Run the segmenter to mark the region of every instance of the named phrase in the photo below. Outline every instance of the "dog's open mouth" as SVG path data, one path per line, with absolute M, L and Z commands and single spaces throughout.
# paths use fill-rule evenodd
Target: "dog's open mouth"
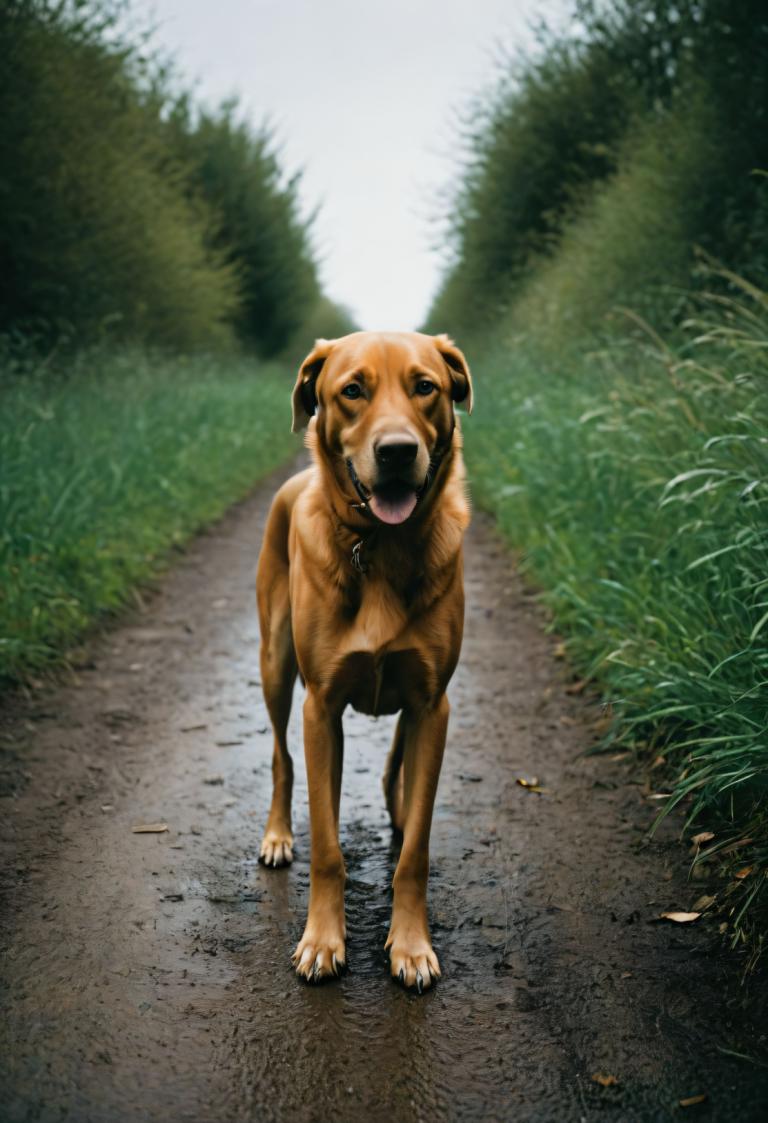
M 390 525 L 397 525 L 406 521 L 413 512 L 417 504 L 419 496 L 417 491 L 403 481 L 393 480 L 375 488 L 370 497 L 368 503 L 373 514 L 381 521 Z

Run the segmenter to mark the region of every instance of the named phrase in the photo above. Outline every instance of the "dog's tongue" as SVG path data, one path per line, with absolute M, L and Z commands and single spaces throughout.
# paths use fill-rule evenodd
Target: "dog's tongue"
M 378 494 L 374 493 L 369 500 L 369 504 L 376 517 L 383 522 L 392 525 L 400 524 L 407 520 L 415 508 L 418 500 L 417 492 L 409 490 L 395 495 Z

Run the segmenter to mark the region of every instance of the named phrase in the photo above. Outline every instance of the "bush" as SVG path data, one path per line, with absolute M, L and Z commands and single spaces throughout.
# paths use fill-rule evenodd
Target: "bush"
M 573 348 L 558 364 L 524 349 L 512 354 L 504 347 L 484 360 L 474 415 L 465 436 L 470 475 L 478 502 L 494 512 L 505 535 L 524 552 L 524 566 L 541 586 L 556 628 L 566 635 L 568 655 L 581 675 L 595 680 L 616 711 L 613 739 L 664 757 L 667 771 L 654 774 L 670 794 L 667 809 L 685 799 L 690 821 L 719 817 L 718 837 L 708 857 L 748 835 L 751 842 L 737 851 L 742 866 L 754 865 L 753 878 L 724 887 L 718 898 L 733 906 L 737 893 L 758 895 L 767 878 L 768 840 L 765 795 L 768 784 L 768 442 L 768 296 L 752 289 L 752 299 L 711 296 L 709 315 L 688 325 L 688 342 L 673 350 L 614 343 L 598 353 Z M 743 929 L 737 910 L 729 929 L 739 940 Z
M 31 361 L 24 370 L 4 368 L 6 386 L 0 395 L 0 591 L 0 679 L 14 680 L 57 661 L 97 618 L 120 607 L 135 584 L 154 574 L 165 562 L 168 550 L 220 515 L 247 492 L 261 475 L 284 459 L 290 448 L 290 391 L 294 372 L 256 366 L 251 359 L 163 358 L 132 349 L 118 350 L 84 352 L 55 372 Z

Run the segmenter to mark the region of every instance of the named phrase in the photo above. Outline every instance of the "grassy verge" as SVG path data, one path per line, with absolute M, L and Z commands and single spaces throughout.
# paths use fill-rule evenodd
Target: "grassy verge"
M 288 372 L 243 358 L 160 358 L 135 350 L 85 353 L 57 377 L 43 370 L 7 371 L 0 405 L 0 679 L 15 681 L 58 660 L 98 617 L 121 606 L 130 590 L 163 566 L 170 548 L 178 545 L 248 492 L 257 479 L 285 458 L 291 448 L 288 400 L 291 382 Z
M 768 299 L 753 289 L 738 299 L 720 298 L 675 350 L 612 342 L 599 351 L 575 350 L 559 363 L 508 343 L 481 359 L 477 413 L 465 427 L 470 474 L 478 503 L 493 511 L 510 542 L 526 551 L 524 563 L 542 589 L 575 668 L 600 686 L 616 713 L 613 739 L 648 751 L 665 808 L 684 803 L 690 824 L 716 832 L 699 850 L 697 860 L 719 866 L 724 880 L 713 904 L 736 944 L 746 938 L 746 916 L 754 919 L 752 954 L 760 953 L 759 918 L 768 898 L 768 603 Z

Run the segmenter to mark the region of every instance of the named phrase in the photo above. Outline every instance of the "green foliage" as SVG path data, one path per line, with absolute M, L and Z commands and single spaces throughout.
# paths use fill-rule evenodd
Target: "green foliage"
M 109 336 L 187 350 L 230 347 L 237 341 L 268 356 L 283 349 L 322 300 L 307 223 L 299 214 L 296 177 L 286 181 L 268 131 L 252 133 L 228 104 L 215 112 L 195 112 L 186 96 L 173 92 L 167 70 L 147 52 L 148 44 L 126 41 L 120 30 L 122 4 L 101 0 L 6 0 L 0 6 L 0 43 L 4 55 L 0 78 L 0 333 L 57 342 L 63 337 L 81 342 Z
M 768 138 L 768 9 L 759 0 L 576 0 L 573 23 L 562 33 L 543 32 L 536 56 L 517 60 L 475 110 L 463 171 L 447 224 L 453 258 L 427 325 L 457 335 L 473 357 L 478 378 L 478 414 L 466 427 L 467 453 L 475 491 L 525 557 L 581 674 L 592 678 L 615 707 L 614 740 L 665 755 L 670 808 L 682 802 L 691 820 L 705 816 L 719 833 L 705 860 L 748 838 L 734 853 L 753 870 L 718 893 L 735 943 L 743 938 L 768 881 L 768 540 L 766 510 L 768 483 Z M 760 952 L 762 908 L 751 950 Z
M 524 551 L 524 565 L 542 587 L 556 627 L 566 635 L 569 657 L 582 674 L 594 678 L 618 712 L 614 741 L 648 746 L 668 760 L 669 807 L 686 798 L 691 819 L 716 813 L 725 821 L 723 841 L 749 832 L 758 869 L 768 866 L 768 826 L 764 814 L 768 770 L 768 296 L 749 287 L 750 297 L 712 296 L 709 314 L 688 325 L 688 341 L 674 350 L 615 341 L 599 352 L 574 348 L 558 361 L 525 348 L 513 353 L 501 346 L 482 361 L 477 413 L 466 427 L 466 447 L 473 488 L 480 503 L 494 511 L 506 536 Z M 743 888 L 764 884 L 764 872 Z
M 247 359 L 158 358 L 135 349 L 83 352 L 62 371 L 51 372 L 34 363 L 20 370 L 3 363 L 4 388 L 0 394 L 0 677 L 15 680 L 56 660 L 100 616 L 121 606 L 132 586 L 155 573 L 166 561 L 167 553 L 245 494 L 262 474 L 285 458 L 290 448 L 290 391 L 294 371 L 259 367 Z
M 0 85 L 0 160 L 3 204 L 0 210 L 0 251 L 4 265 L 0 278 L 0 330 L 57 336 L 73 333 L 94 337 L 108 325 L 112 334 L 145 338 L 164 344 L 186 347 L 226 343 L 232 334 L 227 322 L 239 307 L 235 271 L 206 245 L 209 216 L 184 195 L 185 168 L 170 157 L 159 126 L 157 107 L 131 74 L 133 52 L 121 43 L 108 44 L 95 6 L 57 5 L 29 0 L 13 0 L 0 8 L 0 33 L 4 46 Z M 71 7 L 81 13 L 77 24 L 59 13 Z
M 613 211 L 612 243 L 597 248 L 609 269 L 591 307 L 589 329 L 606 310 L 603 294 L 617 278 L 622 289 L 636 291 L 664 270 L 661 259 L 669 257 L 668 226 L 673 225 L 676 280 L 684 273 L 694 241 L 730 266 L 765 282 L 768 276 L 765 232 L 768 224 L 768 196 L 755 170 L 768 168 L 768 13 L 758 0 L 735 5 L 722 0 L 683 0 L 673 6 L 662 0 L 609 0 L 576 4 L 577 22 L 565 33 L 543 32 L 538 53 L 508 66 L 493 90 L 478 102 L 465 137 L 465 167 L 447 212 L 446 229 L 453 258 L 427 323 L 432 330 L 446 327 L 465 336 L 485 329 L 514 307 L 532 272 L 558 253 L 584 215 L 583 238 L 605 235 L 593 212 Z M 660 215 L 649 208 L 655 201 L 666 211 Z M 621 220 L 629 225 L 625 232 L 614 228 Z M 636 214 L 652 227 L 645 231 Z M 590 296 L 581 294 L 581 309 Z
M 240 306 L 234 323 L 242 342 L 268 355 L 278 352 L 298 329 L 320 297 L 315 264 L 311 254 L 307 223 L 301 219 L 297 191 L 300 177 L 296 176 L 285 183 L 269 130 L 254 135 L 246 124 L 236 120 L 236 102 L 225 103 L 216 115 L 201 111 L 195 118 L 187 98 L 182 98 L 173 110 L 169 130 L 183 162 L 193 170 L 187 181 L 191 198 L 203 198 L 217 220 L 212 245 L 231 264 L 240 280 Z

